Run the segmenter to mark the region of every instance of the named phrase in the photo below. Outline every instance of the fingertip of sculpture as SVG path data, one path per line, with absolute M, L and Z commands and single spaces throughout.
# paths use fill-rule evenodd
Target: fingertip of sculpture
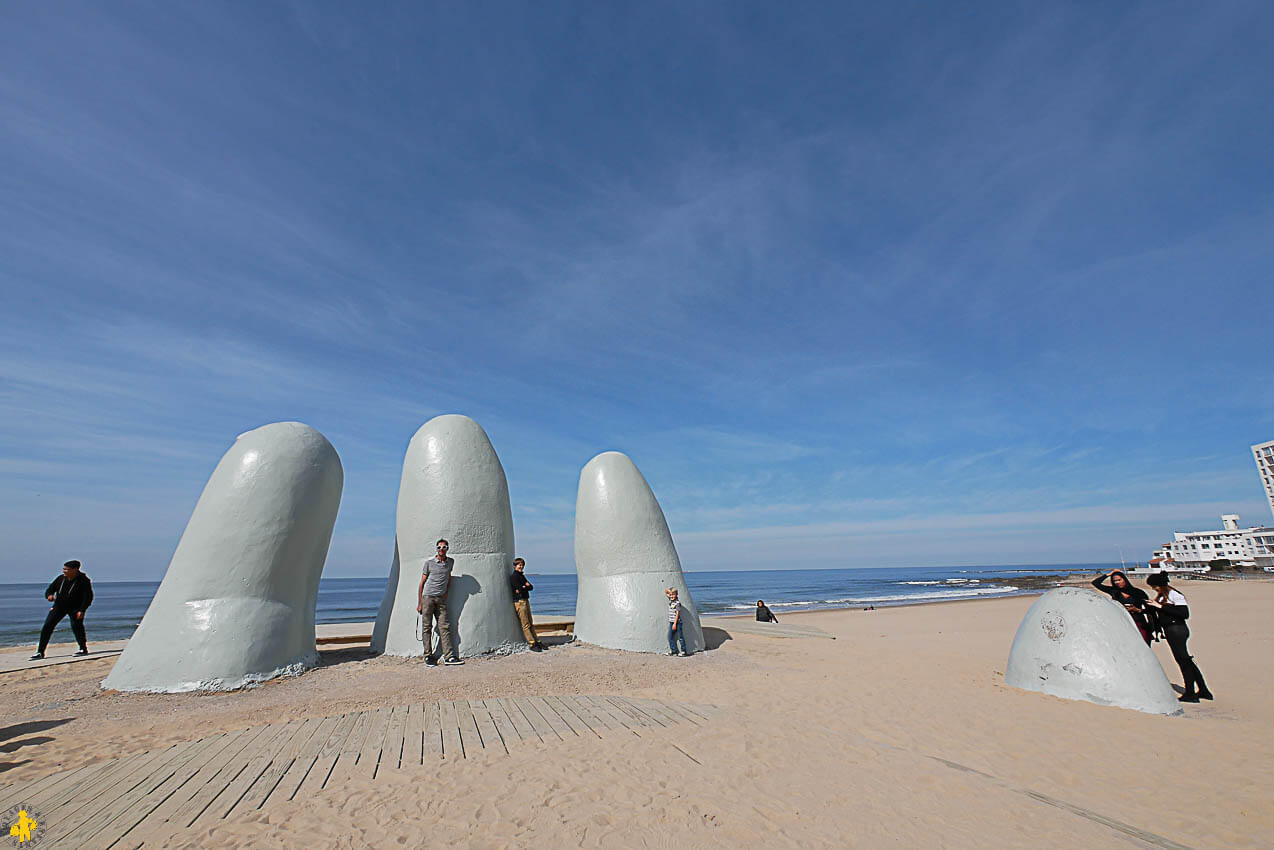
M 1078 588 L 1057 588 L 1041 596 L 1029 609 L 1016 632 L 1005 673 L 1005 682 L 1011 686 L 1061 697 L 1164 715 L 1181 715 L 1181 708 L 1160 665 L 1123 606 L 1096 592 Z
M 704 648 L 701 625 L 664 515 L 645 477 L 626 454 L 610 450 L 594 457 L 582 468 L 578 490 L 575 527 L 575 555 L 578 583 L 575 635 L 580 641 L 609 648 L 645 652 L 667 652 L 668 604 L 663 592 L 669 587 L 677 588 L 681 602 L 683 627 L 688 650 L 696 652 Z
M 423 564 L 435 555 L 435 541 L 447 538 L 455 564 L 447 601 L 458 653 L 469 656 L 504 650 L 524 644 L 514 608 L 509 578 L 512 568 L 514 533 L 506 475 L 487 434 L 475 420 L 460 414 L 446 414 L 425 422 L 410 440 L 404 459 L 398 501 L 395 557 L 373 633 L 372 650 L 391 655 L 419 658 L 425 650 L 417 635 L 417 592 Z
M 232 689 L 282 675 L 293 674 L 317 664 L 314 625 L 318 588 L 341 498 L 343 471 L 336 451 L 319 431 L 296 421 L 269 424 L 240 435 L 215 467 L 195 507 L 160 586 L 137 629 L 102 686 L 114 690 L 161 692 Z

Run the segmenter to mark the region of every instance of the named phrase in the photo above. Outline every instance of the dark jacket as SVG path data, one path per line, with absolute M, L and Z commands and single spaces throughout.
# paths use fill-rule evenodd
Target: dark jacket
M 528 581 L 523 573 L 515 570 L 511 575 L 510 582 L 515 600 L 525 600 L 529 599 L 529 592 L 533 589 L 533 585 Z
M 58 575 L 48 587 L 45 592 L 45 597 L 54 596 L 53 606 L 57 609 L 72 612 L 78 612 L 85 611 L 92 603 L 94 597 L 89 577 L 81 572 L 76 578 L 68 580 L 65 576 Z
M 757 607 L 756 614 L 756 620 L 763 622 L 773 622 L 777 623 L 778 619 L 773 614 L 767 606 L 762 605 Z

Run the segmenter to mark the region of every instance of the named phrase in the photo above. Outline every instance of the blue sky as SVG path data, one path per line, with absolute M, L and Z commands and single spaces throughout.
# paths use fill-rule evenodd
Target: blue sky
M 238 433 L 270 421 L 301 420 L 323 431 L 343 457 L 345 490 L 326 575 L 384 575 L 389 564 L 401 457 L 415 428 L 437 413 L 464 412 L 485 426 L 508 472 L 519 548 L 534 572 L 570 571 L 578 470 L 596 453 L 615 448 L 632 456 L 660 498 L 687 569 L 1092 562 L 1143 558 L 1175 530 L 1216 527 L 1223 511 L 1271 523 L 1248 445 L 1274 438 L 1271 345 L 1274 311 L 1274 158 L 1271 154 L 1274 6 L 1264 2 L 1023 5 L 804 4 L 134 3 L 4 4 L 0 30 L 0 580 L 42 579 L 73 555 L 98 579 L 159 578 L 210 471 Z

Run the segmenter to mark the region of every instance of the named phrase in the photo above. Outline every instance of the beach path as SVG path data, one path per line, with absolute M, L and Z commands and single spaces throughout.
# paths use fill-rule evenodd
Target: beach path
M 634 697 L 566 695 L 411 703 L 325 717 L 313 717 L 228 732 L 100 762 L 0 788 L 3 807 L 22 806 L 39 813 L 49 842 L 81 848 L 138 848 L 192 828 L 207 827 L 259 809 L 287 804 L 295 798 L 342 786 L 351 776 L 374 780 L 480 757 L 508 755 L 524 742 L 537 743 L 546 736 L 603 744 L 610 736 L 639 737 L 673 726 L 702 726 L 720 711 L 713 706 Z

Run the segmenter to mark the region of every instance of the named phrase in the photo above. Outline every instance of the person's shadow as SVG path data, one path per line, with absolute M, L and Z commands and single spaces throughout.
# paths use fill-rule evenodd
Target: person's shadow
M 482 589 L 478 579 L 471 575 L 452 576 L 447 595 L 447 601 L 451 635 L 454 649 L 458 656 L 463 657 L 464 653 L 460 638 L 459 625 L 464 615 L 464 609 L 469 599 L 481 593 Z
M 732 639 L 731 635 L 725 630 L 717 627 L 701 626 L 705 644 L 705 650 L 714 650 L 718 648 L 727 641 Z
M 12 753 L 24 747 L 35 746 L 53 741 L 54 738 L 47 736 L 35 736 L 21 739 L 22 736 L 45 731 L 70 722 L 74 718 L 63 718 L 54 720 L 43 720 L 23 722 L 0 728 L 0 752 Z M 0 774 L 30 762 L 30 758 L 19 761 L 0 761 Z

